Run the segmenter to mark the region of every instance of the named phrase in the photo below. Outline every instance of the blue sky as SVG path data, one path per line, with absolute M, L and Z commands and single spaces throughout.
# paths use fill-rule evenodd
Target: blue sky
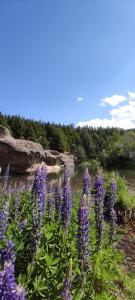
M 7 114 L 17 114 L 34 119 L 53 122 L 59 122 L 67 124 L 71 123 L 83 125 L 87 124 L 97 126 L 101 125 L 106 126 L 117 126 L 125 128 L 135 127 L 135 16 L 135 0 L 35 0 L 0 0 L 0 111 Z

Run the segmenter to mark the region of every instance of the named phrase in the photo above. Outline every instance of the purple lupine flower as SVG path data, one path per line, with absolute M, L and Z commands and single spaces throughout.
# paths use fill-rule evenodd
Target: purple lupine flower
M 6 261 L 4 265 L 4 269 L 5 273 L 4 278 L 4 286 L 5 292 L 4 290 L 5 299 L 13 299 L 15 300 L 16 298 L 15 296 L 16 292 L 16 285 L 14 271 L 14 264 L 10 261 Z
M 16 288 L 16 300 L 25 300 L 26 293 L 24 288 L 19 285 L 17 285 Z
M 103 232 L 103 222 L 104 218 L 103 214 L 104 198 L 104 186 L 103 188 L 104 181 L 102 177 L 103 176 L 97 175 L 95 179 L 94 187 L 95 191 L 95 198 L 94 196 L 95 204 L 95 211 L 96 229 L 96 241 L 97 251 L 99 248 L 102 240 Z
M 69 178 L 67 182 L 64 186 L 63 188 L 63 192 L 62 204 L 61 211 L 61 219 L 66 231 L 66 233 L 68 233 L 68 229 L 69 227 L 71 214 L 72 200 L 72 195 L 70 182 Z
M 51 220 L 53 220 L 53 213 L 54 215 L 53 206 L 52 191 L 51 185 L 49 184 L 48 184 L 48 215 Z
M 28 192 L 29 192 L 30 188 L 30 181 L 28 177 L 26 179 L 25 187 L 25 191 Z
M 63 286 L 62 296 L 64 300 L 72 300 L 72 296 L 70 291 L 72 282 L 72 259 L 70 259 L 69 267 L 68 267 L 66 276 Z
M 68 168 L 67 168 L 65 164 L 64 169 L 64 175 L 63 182 L 64 186 L 67 184 L 68 180 L 70 177 L 70 172 Z
M 86 194 L 84 195 L 89 195 L 90 193 L 90 189 L 91 181 L 88 169 L 86 169 L 83 177 L 83 195 Z
M 42 169 L 38 168 L 35 173 L 34 181 L 32 189 L 32 196 L 31 200 L 32 212 L 33 231 L 33 238 L 32 243 L 34 248 L 33 251 L 37 245 L 39 241 L 39 230 L 38 226 L 39 226 L 38 222 L 39 214 L 38 216 L 39 209 L 39 205 L 41 204 L 39 196 L 40 186 L 40 182 L 41 170 Z
M 45 207 L 46 193 L 46 170 L 43 166 L 42 168 L 38 168 L 36 172 L 35 171 L 35 176 L 32 191 L 32 212 L 33 228 L 35 239 L 35 243 L 37 239 L 38 242 L 40 238 L 40 229 L 42 225 L 44 211 Z
M 6 261 L 11 261 L 13 264 L 15 256 L 14 247 L 14 242 L 13 244 L 12 240 L 8 240 L 10 241 L 7 241 L 5 246 L 1 251 L 1 259 L 3 266 Z
M 40 228 L 42 224 L 42 221 L 45 207 L 46 193 L 46 169 L 43 167 L 42 167 L 40 172 L 39 183 L 37 194 L 37 200 L 38 216 L 38 227 Z
M 14 207 L 14 217 L 15 219 L 18 215 L 18 213 L 20 205 L 20 200 L 21 200 L 19 195 L 18 194 L 15 200 Z
M 25 290 L 18 285 L 16 284 L 15 279 L 14 268 L 14 264 L 10 261 L 6 261 L 4 264 L 4 271 L 1 271 L 0 274 L 0 294 L 1 298 L 0 299 L 11 300 L 25 300 Z
M 31 203 L 32 201 L 32 218 L 33 224 L 36 224 L 37 222 L 37 200 L 39 188 L 40 178 L 40 168 L 38 168 L 35 173 L 34 180 L 32 188 L 32 196 L 31 201 L 32 199 Z
M 78 242 L 78 255 L 80 266 L 80 267 L 82 274 L 85 272 L 87 272 L 89 269 L 89 235 L 90 229 L 89 210 L 89 202 L 88 195 L 86 195 L 84 194 L 81 201 L 80 206 L 78 210 L 78 236 L 77 234 Z
M 28 223 L 29 222 L 25 219 L 23 220 L 19 223 L 19 228 L 21 232 L 24 228 L 25 228 Z
M 0 271 L 0 299 L 2 299 L 4 292 L 4 279 L 5 271 Z
M 33 216 L 33 222 L 37 223 L 38 221 L 38 226 L 41 226 L 42 222 L 42 218 L 44 211 L 45 207 L 46 193 L 46 169 L 42 167 L 43 168 L 38 168 L 35 174 L 34 185 L 33 183 L 32 194 L 32 198 Z
M 7 186 L 9 177 L 9 173 L 10 165 L 9 164 L 5 167 L 3 175 L 3 183 L 6 188 Z
M 62 194 L 61 183 L 59 182 L 56 187 L 55 190 L 55 206 L 56 214 L 59 214 L 61 210 L 62 200 Z
M 109 219 L 110 229 L 109 236 L 110 238 L 110 242 L 112 242 L 114 237 L 114 231 L 115 227 L 116 215 L 114 208 L 115 202 L 116 202 L 116 198 L 117 186 L 115 180 L 113 179 L 110 185 L 110 189 L 109 202 Z
M 7 190 L 7 192 L 10 197 L 14 195 L 13 194 L 15 193 L 15 188 L 10 184 Z
M 8 220 L 9 210 L 9 204 L 8 200 L 5 204 L 1 213 L 0 228 L 0 240 L 3 240 L 5 237 L 5 235 L 7 227 Z
M 35 196 L 35 195 L 37 192 L 39 188 L 39 184 L 40 180 L 41 169 L 39 168 L 37 168 L 36 172 L 35 170 L 34 180 L 32 188 L 32 193 L 33 199 Z
M 41 170 L 40 185 L 41 194 L 40 194 L 42 202 L 42 208 L 44 212 L 45 207 L 46 193 L 46 185 L 47 173 L 46 168 L 42 167 Z

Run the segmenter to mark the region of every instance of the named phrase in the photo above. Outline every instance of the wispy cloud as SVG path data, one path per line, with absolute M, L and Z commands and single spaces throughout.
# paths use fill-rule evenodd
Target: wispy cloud
M 83 97 L 77 97 L 76 99 L 76 103 L 79 103 L 85 100 L 84 99 Z
M 106 119 L 98 119 L 100 118 L 93 119 L 86 121 L 82 121 L 78 122 L 77 126 L 81 126 L 81 127 L 85 126 L 100 127 L 105 127 L 103 128 L 110 127 L 116 127 L 120 128 L 127 129 L 135 128 L 135 92 L 128 92 L 127 95 L 112 95 L 111 97 L 107 97 L 103 99 L 102 98 L 99 105 L 106 106 L 108 105 L 116 108 L 112 108 L 109 112 L 110 116 L 110 118 Z M 125 100 L 127 104 L 123 105 L 123 103 Z

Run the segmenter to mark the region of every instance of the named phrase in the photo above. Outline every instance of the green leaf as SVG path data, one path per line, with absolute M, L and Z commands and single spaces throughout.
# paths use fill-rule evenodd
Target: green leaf
M 81 288 L 77 289 L 77 290 L 74 296 L 74 300 L 81 300 L 84 295 L 84 290 L 83 292 L 82 288 Z

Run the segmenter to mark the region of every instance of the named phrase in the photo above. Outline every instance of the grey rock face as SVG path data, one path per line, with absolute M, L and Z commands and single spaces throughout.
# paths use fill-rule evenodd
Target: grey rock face
M 32 141 L 16 139 L 12 137 L 8 129 L 0 125 L 0 166 L 3 170 L 9 163 L 10 165 L 10 172 L 21 174 L 30 174 L 34 173 L 35 169 L 42 163 L 46 164 L 46 166 L 55 166 L 60 165 L 62 170 L 62 168 L 65 165 L 72 170 L 74 170 L 74 156 L 67 152 L 63 153 L 59 153 L 58 151 L 52 150 L 44 150 L 42 146 L 38 143 L 32 142 Z
M 57 152 L 59 151 L 49 150 L 45 150 L 45 160 L 44 160 L 47 165 L 51 165 L 52 166 L 58 164 L 56 165 L 61 165 L 61 169 L 65 166 L 69 168 L 71 171 L 71 173 L 74 173 L 74 169 L 75 165 L 74 160 L 74 156 L 71 154 L 67 152 L 61 153 Z
M 10 164 L 10 168 L 11 172 L 20 173 L 18 174 L 23 174 L 27 173 L 27 169 L 28 169 L 33 166 L 31 165 L 37 164 L 43 161 L 45 157 L 44 149 L 43 148 L 40 144 L 25 140 L 14 139 L 6 128 L 2 126 L 0 126 L 0 166 L 3 168 L 9 164 Z

